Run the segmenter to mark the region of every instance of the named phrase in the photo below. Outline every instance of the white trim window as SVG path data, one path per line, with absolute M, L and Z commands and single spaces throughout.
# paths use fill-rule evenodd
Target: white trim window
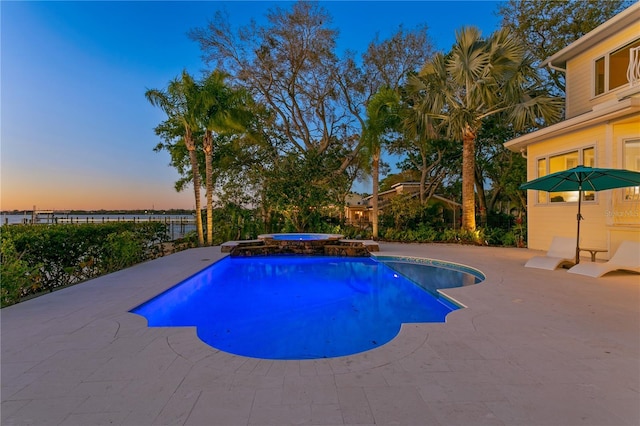
M 581 165 L 595 167 L 595 148 L 592 146 L 544 157 L 537 159 L 537 172 L 539 177 L 565 170 Z M 572 191 L 554 192 L 548 193 L 544 191 L 538 191 L 537 204 L 576 202 L 578 201 L 578 191 Z M 583 191 L 583 201 L 595 201 L 595 192 L 591 191 Z
M 623 140 L 623 152 L 624 168 L 628 170 L 636 171 L 640 172 L 640 138 L 636 139 Z M 640 186 L 623 188 L 623 200 L 628 201 L 640 201 Z
M 629 83 L 628 73 L 630 61 L 630 55 L 631 49 L 636 48 L 640 46 L 640 38 L 630 43 L 595 60 L 594 65 L 594 97 L 616 89 Z

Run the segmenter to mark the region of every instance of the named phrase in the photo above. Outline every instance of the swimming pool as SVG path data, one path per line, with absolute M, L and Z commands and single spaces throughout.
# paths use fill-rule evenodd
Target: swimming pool
M 392 258 L 381 261 L 369 258 L 287 256 L 260 256 L 247 258 L 225 258 L 131 311 L 146 318 L 150 327 L 166 327 L 191 326 L 197 328 L 198 337 L 210 346 L 232 354 L 265 359 L 315 359 L 349 355 L 376 348 L 392 340 L 398 333 L 402 323 L 423 322 L 444 322 L 446 315 L 459 307 L 424 285 L 429 275 L 437 271 L 438 281 L 445 279 L 460 285 L 478 280 L 465 271 L 441 268 L 415 263 L 411 268 L 420 268 L 423 284 L 412 281 L 393 267 Z M 404 265 L 411 263 L 405 259 L 400 262 Z

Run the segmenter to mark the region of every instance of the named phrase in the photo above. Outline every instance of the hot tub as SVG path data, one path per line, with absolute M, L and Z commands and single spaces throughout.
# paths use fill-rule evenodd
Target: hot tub
M 281 241 L 335 241 L 344 238 L 343 235 L 337 234 L 309 233 L 278 233 L 274 234 L 267 234 L 259 235 L 258 239 L 266 241 L 270 240 Z

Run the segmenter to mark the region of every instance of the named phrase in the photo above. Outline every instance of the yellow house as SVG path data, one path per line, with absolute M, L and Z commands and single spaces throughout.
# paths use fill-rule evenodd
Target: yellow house
M 636 3 L 544 61 L 542 65 L 564 72 L 566 84 L 565 119 L 559 123 L 509 141 L 504 146 L 527 157 L 527 179 L 530 180 L 579 165 L 640 171 L 640 3 Z M 610 257 L 623 240 L 640 240 L 640 186 L 585 194 L 582 201 L 581 246 L 607 249 Z M 528 195 L 528 248 L 548 250 L 553 236 L 576 237 L 578 192 L 551 193 L 529 190 Z M 606 253 L 598 257 L 606 258 Z

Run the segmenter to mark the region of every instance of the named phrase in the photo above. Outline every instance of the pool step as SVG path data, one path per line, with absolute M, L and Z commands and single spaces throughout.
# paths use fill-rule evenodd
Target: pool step
M 251 240 L 229 241 L 221 244 L 221 253 L 231 253 L 235 247 L 240 247 L 253 246 L 264 245 L 264 241 L 256 239 L 257 240 Z

